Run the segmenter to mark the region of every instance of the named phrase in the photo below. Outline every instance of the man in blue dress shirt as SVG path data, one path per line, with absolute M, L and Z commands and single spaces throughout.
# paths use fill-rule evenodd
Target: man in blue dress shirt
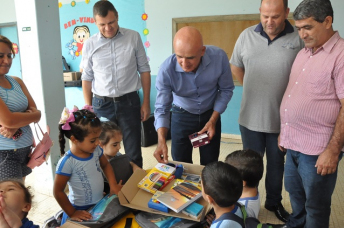
M 167 163 L 168 157 L 168 151 L 166 143 L 166 137 L 168 130 L 171 124 L 172 152 L 172 160 L 192 163 L 192 145 L 188 136 L 198 131 L 198 134 L 207 133 L 210 139 L 210 143 L 200 147 L 200 164 L 205 165 L 218 159 L 220 149 L 221 129 L 221 125 L 220 114 L 224 112 L 233 94 L 234 85 L 227 55 L 222 49 L 214 46 L 204 46 L 202 36 L 198 30 L 192 27 L 184 27 L 176 33 L 173 44 L 175 53 L 166 59 L 162 64 L 158 73 L 156 81 L 157 97 L 155 105 L 155 127 L 158 133 L 158 144 L 154 154 L 155 158 L 160 162 Z M 170 120 L 170 110 L 173 114 Z
M 150 69 L 142 41 L 138 32 L 132 30 L 119 27 L 118 22 L 118 12 L 110 1 L 98 1 L 93 8 L 93 14 L 99 32 L 89 38 L 85 43 L 83 47 L 83 57 L 80 65 L 83 69 L 82 78 L 82 84 L 85 103 L 93 106 L 94 110 L 98 117 L 105 117 L 110 120 L 116 122 L 121 128 L 123 135 L 123 140 L 125 152 L 131 160 L 141 168 L 143 163 L 141 152 L 141 121 L 147 120 L 150 114 Z M 140 108 L 140 99 L 137 92 L 142 87 L 143 93 L 143 102 Z

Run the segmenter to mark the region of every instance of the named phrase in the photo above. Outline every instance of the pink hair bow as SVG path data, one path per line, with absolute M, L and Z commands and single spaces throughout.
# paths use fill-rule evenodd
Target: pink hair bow
M 94 112 L 93 107 L 90 105 L 84 105 L 82 109 L 89 110 L 87 111 Z
M 74 116 L 73 111 L 77 111 L 78 110 L 76 106 L 74 106 L 74 108 L 70 111 L 65 107 L 61 115 L 61 117 L 59 123 L 59 124 L 63 124 L 62 127 L 63 130 L 70 130 L 71 128 L 69 123 L 73 122 L 75 121 L 75 117 Z

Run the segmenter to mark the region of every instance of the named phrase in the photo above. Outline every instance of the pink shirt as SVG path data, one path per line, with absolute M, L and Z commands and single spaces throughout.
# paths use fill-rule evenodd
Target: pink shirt
M 280 145 L 285 148 L 294 150 L 309 155 L 318 155 L 324 151 L 332 135 L 337 117 L 341 106 L 340 99 L 344 99 L 344 40 L 339 35 L 337 31 L 325 44 L 314 53 L 308 48 L 302 49 L 298 54 L 293 64 L 288 85 L 280 107 L 281 122 Z

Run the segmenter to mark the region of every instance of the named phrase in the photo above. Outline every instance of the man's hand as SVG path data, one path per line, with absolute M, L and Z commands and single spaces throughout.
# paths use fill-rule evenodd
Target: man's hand
M 71 220 L 80 221 L 78 222 L 86 221 L 92 219 L 92 215 L 88 212 L 84 210 L 77 210 L 72 214 L 74 215 L 70 216 Z
M 149 102 L 148 104 L 143 103 L 141 107 L 141 111 L 140 109 L 141 115 L 141 121 L 143 122 L 147 120 L 149 118 L 150 114 L 150 106 Z
M 282 152 L 286 152 L 287 151 L 284 147 L 280 146 L 280 134 L 278 137 L 278 147 Z
M 210 141 L 213 137 L 214 137 L 216 128 L 216 122 L 209 120 L 201 131 L 198 132 L 199 135 L 203 133 L 207 133 Z
M 332 174 L 336 171 L 339 160 L 339 156 L 338 153 L 335 153 L 328 148 L 326 148 L 319 156 L 316 163 L 315 167 L 317 168 L 317 174 L 321 174 L 323 176 L 330 174 Z
M 154 156 L 159 163 L 163 163 L 167 164 L 168 162 L 168 149 L 166 143 L 158 143 L 156 150 L 154 152 Z
M 5 137 L 8 138 L 12 138 L 12 137 L 16 132 L 19 128 L 8 128 L 1 126 L 0 127 L 0 134 Z

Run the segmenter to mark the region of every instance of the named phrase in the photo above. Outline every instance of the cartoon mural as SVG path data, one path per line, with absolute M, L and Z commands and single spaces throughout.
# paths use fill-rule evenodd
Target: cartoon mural
M 90 37 L 90 31 L 88 27 L 89 26 L 83 25 L 81 26 L 76 26 L 74 29 L 73 34 L 73 38 L 76 42 L 71 43 L 78 48 L 77 49 L 75 52 L 75 56 L 79 57 L 82 53 L 82 50 L 84 42 Z
M 88 27 L 89 26 L 83 25 L 81 26 L 75 26 L 75 27 L 73 31 L 73 39 L 66 44 L 65 47 L 69 49 L 68 54 L 71 55 L 73 61 L 76 57 L 78 57 L 82 55 L 82 51 L 83 45 L 85 42 L 90 36 L 90 31 Z
M 86 40 L 93 35 L 97 34 L 99 31 L 93 17 L 93 5 L 99 0 L 58 0 L 59 4 L 61 40 L 62 54 L 65 57 L 66 61 L 70 67 L 71 71 L 79 71 L 82 58 L 82 48 Z M 145 29 L 148 16 L 144 11 L 144 0 L 109 0 L 114 4 L 119 14 L 120 21 L 119 22 L 119 26 L 137 31 L 141 34 L 141 38 L 144 44 L 147 40 L 147 34 L 143 34 L 143 29 Z M 150 44 L 147 43 L 144 48 L 148 48 Z

